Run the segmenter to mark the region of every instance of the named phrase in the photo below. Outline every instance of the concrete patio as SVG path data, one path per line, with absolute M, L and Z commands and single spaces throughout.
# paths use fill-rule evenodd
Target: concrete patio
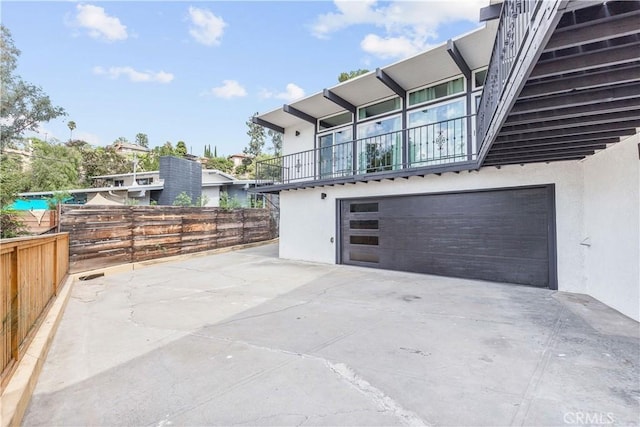
M 638 324 L 589 297 L 528 287 L 360 268 L 278 260 L 276 244 L 233 252 L 167 263 L 76 283 L 25 417 L 23 425 L 544 425 L 638 425 L 640 421 L 640 332 Z

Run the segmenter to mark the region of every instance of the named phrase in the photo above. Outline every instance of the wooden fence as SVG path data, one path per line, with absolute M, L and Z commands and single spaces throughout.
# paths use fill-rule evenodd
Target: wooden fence
M 62 206 L 60 221 L 60 230 L 70 233 L 70 268 L 72 272 L 84 271 L 118 264 L 141 261 L 168 256 L 191 253 L 224 247 L 267 240 L 277 237 L 277 227 L 268 209 L 238 209 L 226 210 L 218 208 L 191 208 L 167 206 Z
M 2 321 L 0 332 L 0 358 L 1 384 L 3 389 L 14 365 L 22 356 L 32 329 L 36 324 L 49 303 L 57 293 L 68 271 L 69 263 L 69 237 L 66 232 L 48 235 L 0 240 L 0 317 Z

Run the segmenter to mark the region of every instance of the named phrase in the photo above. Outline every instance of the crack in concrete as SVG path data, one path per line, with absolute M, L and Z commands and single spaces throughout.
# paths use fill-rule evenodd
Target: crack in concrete
M 561 306 L 556 314 L 556 322 L 546 342 L 541 356 L 530 378 L 526 389 L 523 395 L 517 411 L 513 415 L 510 425 L 524 425 L 530 409 L 536 391 L 546 371 L 551 359 L 551 349 L 557 340 L 563 325 L 562 319 L 564 316 L 565 308 Z
M 405 409 L 396 402 L 390 397 L 364 379 L 359 376 L 351 369 L 346 365 L 342 363 L 334 363 L 322 357 L 313 355 L 276 348 L 262 346 L 242 341 L 211 337 L 206 338 L 241 344 L 256 349 L 317 361 L 325 365 L 342 380 L 368 398 L 379 408 L 381 413 L 393 416 L 399 419 L 403 425 L 414 426 L 425 426 L 432 425 L 432 423 L 425 421 L 416 414 L 411 411 Z
M 402 424 L 410 426 L 423 426 L 430 425 L 433 423 L 426 422 L 416 414 L 410 411 L 405 409 L 383 392 L 358 375 L 346 365 L 342 363 L 334 364 L 327 360 L 326 363 L 330 370 L 336 374 L 343 380 L 374 402 L 381 410 L 381 412 L 399 418 Z

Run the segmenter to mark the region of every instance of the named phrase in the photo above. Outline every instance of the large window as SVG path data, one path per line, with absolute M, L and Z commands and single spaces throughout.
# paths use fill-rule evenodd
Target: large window
M 358 173 L 364 173 L 375 172 L 400 168 L 402 165 L 402 127 L 400 115 L 379 120 L 367 122 L 358 126 Z
M 464 92 L 464 81 L 462 77 L 460 78 L 429 87 L 412 92 L 409 95 L 409 105 L 415 105 Z
M 336 130 L 319 136 L 318 139 L 320 150 L 320 174 L 321 178 L 328 178 L 340 176 L 350 175 L 352 171 L 352 144 L 353 136 L 352 128 L 349 127 Z
M 464 97 L 455 100 L 412 111 L 408 114 L 409 160 L 412 166 L 424 166 L 424 165 L 445 163 L 463 160 L 467 153 L 467 119 L 465 115 L 466 106 Z

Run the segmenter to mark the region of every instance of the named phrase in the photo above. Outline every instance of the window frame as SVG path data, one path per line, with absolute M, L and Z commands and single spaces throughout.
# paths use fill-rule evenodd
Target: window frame
M 466 95 L 468 82 L 464 75 L 460 74 L 452 78 L 448 78 L 437 82 L 428 84 L 408 91 L 406 95 L 407 111 L 433 103 L 438 103 L 450 99 Z M 457 80 L 461 79 L 463 84 L 461 91 L 453 94 L 442 97 L 429 100 L 414 104 L 409 103 L 410 99 L 410 95 L 416 92 L 434 87 Z

